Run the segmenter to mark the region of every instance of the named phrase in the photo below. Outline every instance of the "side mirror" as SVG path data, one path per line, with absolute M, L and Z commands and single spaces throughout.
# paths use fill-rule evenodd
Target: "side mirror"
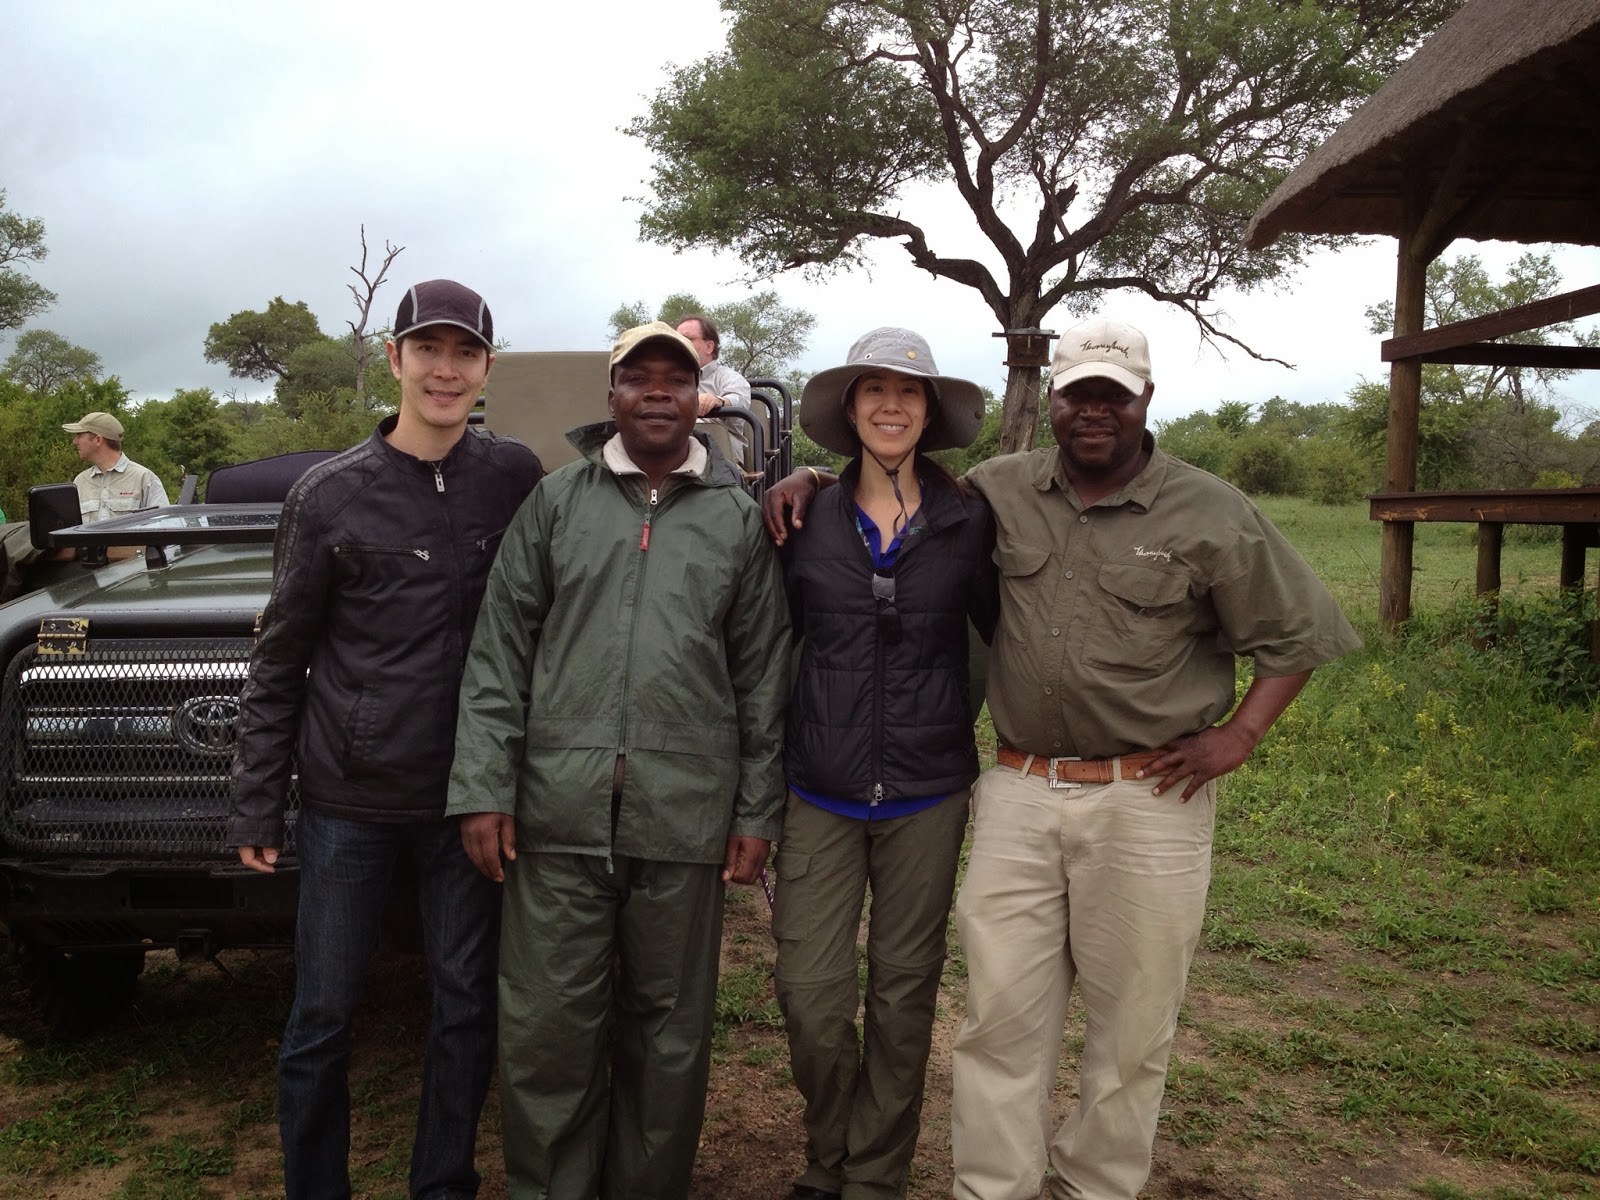
M 55 545 L 52 535 L 56 530 L 81 524 L 83 520 L 79 494 L 74 483 L 64 483 L 34 486 L 28 489 L 28 512 L 30 539 L 36 548 L 45 549 Z

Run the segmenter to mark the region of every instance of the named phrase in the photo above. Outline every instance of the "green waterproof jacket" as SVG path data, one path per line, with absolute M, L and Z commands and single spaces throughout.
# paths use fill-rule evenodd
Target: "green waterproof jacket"
M 783 717 L 789 682 L 790 625 L 779 569 L 755 502 L 740 486 L 738 472 L 713 449 L 702 477 L 670 476 L 651 506 L 643 476 L 617 476 L 602 461 L 601 450 L 616 428 L 609 421 L 568 434 L 585 457 L 547 475 L 512 520 L 492 569 L 465 669 L 447 813 L 514 813 L 518 851 L 572 853 L 694 863 L 722 863 L 729 835 L 776 839 L 781 826 Z M 612 806 L 617 756 L 627 758 L 619 804 Z

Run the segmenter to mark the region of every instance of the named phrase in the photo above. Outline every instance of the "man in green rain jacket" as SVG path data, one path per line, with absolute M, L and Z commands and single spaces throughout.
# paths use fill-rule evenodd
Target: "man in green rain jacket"
M 756 504 L 739 486 L 739 473 L 694 435 L 700 363 L 688 341 L 660 322 L 623 332 L 611 354 L 610 421 L 569 435 L 585 457 L 547 476 L 509 527 L 490 578 L 465 672 L 447 812 L 462 815 L 462 838 L 478 869 L 504 885 L 499 1001 L 503 1141 L 511 1194 L 554 1199 L 687 1195 L 703 1115 L 714 1013 L 724 884 L 754 882 L 781 825 L 781 716 L 788 690 L 789 626 L 778 567 Z

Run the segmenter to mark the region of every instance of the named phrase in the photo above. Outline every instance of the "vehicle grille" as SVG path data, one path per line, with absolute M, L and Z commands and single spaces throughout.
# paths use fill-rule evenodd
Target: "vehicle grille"
M 0 722 L 4 751 L 0 836 L 11 848 L 46 853 L 51 858 L 235 858 L 226 841 L 229 777 L 237 732 L 240 692 L 248 669 L 249 638 L 205 640 L 108 639 L 90 642 L 86 654 L 40 654 L 30 645 L 13 659 L 5 676 Z M 297 810 L 297 789 L 290 787 L 290 816 Z

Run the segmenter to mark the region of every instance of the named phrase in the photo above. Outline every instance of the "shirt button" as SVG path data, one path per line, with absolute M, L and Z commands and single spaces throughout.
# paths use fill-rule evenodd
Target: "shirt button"
M 1045 694 L 1049 695 L 1053 694 L 1051 687 L 1047 686 L 1044 689 Z
M 1080 523 L 1088 523 L 1089 517 L 1088 519 L 1087 515 L 1080 514 L 1079 519 Z
M 1066 570 L 1064 573 L 1064 578 L 1071 580 L 1074 576 L 1074 572 L 1071 570 Z
M 1052 748 L 1060 749 L 1061 744 L 1059 741 L 1056 741 L 1052 743 Z
M 1060 631 L 1058 627 L 1052 627 L 1051 632 L 1051 636 L 1059 636 Z

